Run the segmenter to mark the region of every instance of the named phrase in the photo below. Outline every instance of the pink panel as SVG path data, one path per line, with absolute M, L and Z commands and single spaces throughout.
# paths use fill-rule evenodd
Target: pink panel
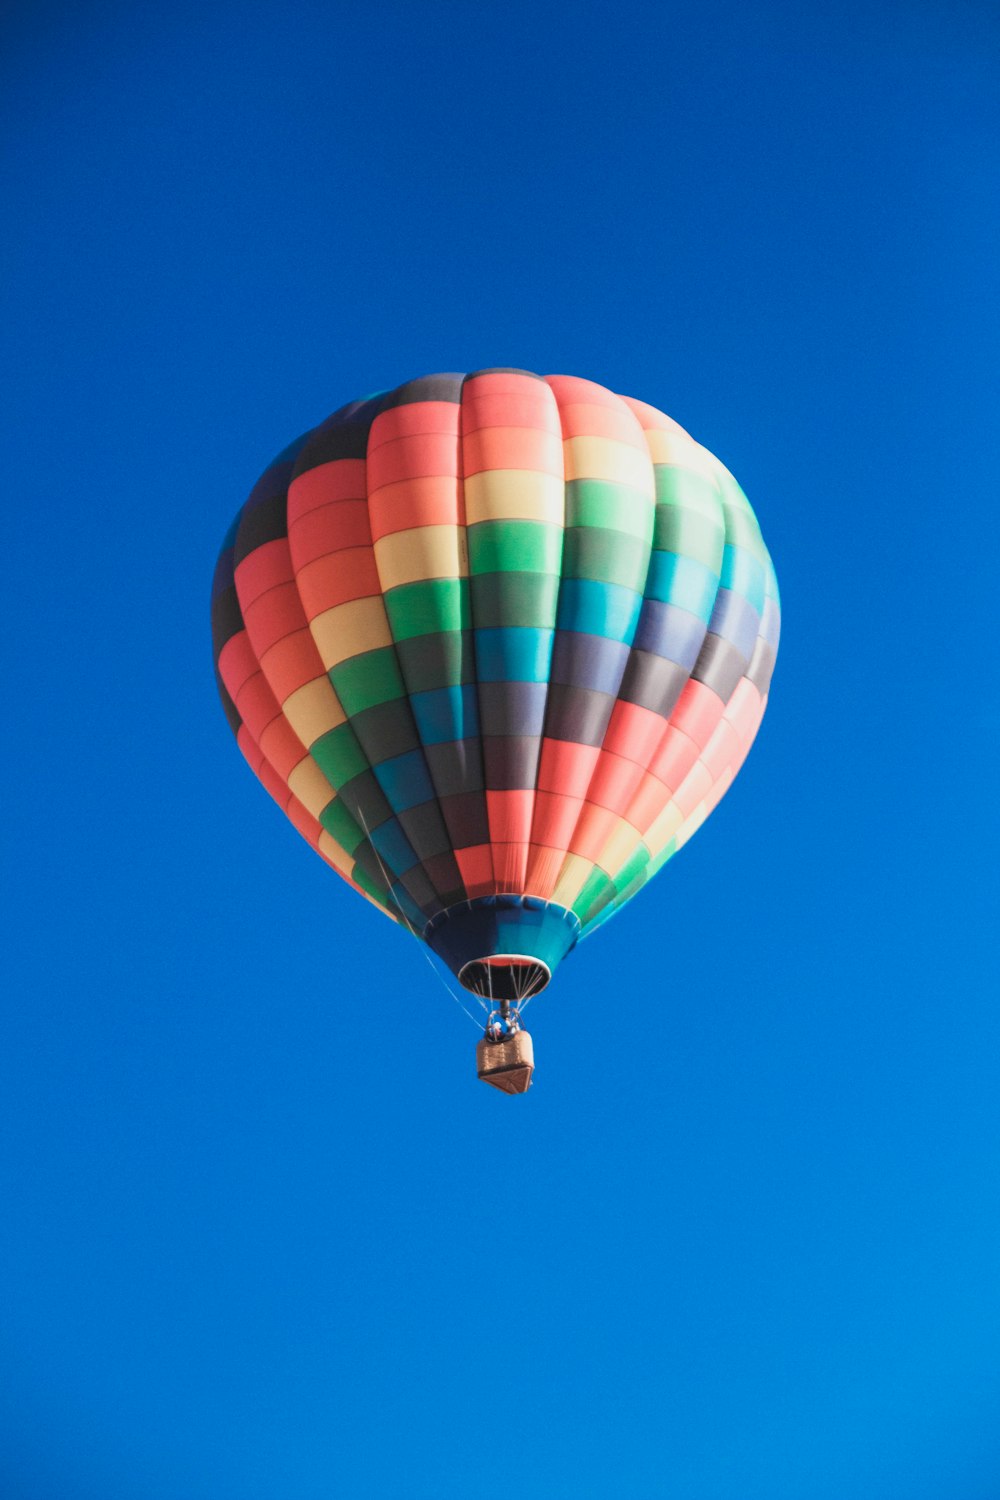
M 600 754 L 599 748 L 570 742 L 545 739 L 542 745 L 537 782 L 539 789 L 581 797 L 585 795 Z
M 647 766 L 661 740 L 664 730 L 664 720 L 661 715 L 641 706 L 619 700 L 614 706 L 604 740 L 603 749 L 632 760 L 643 766 Z
M 686 683 L 671 717 L 671 723 L 680 729 L 698 744 L 699 748 L 704 748 L 725 707 L 718 695 L 702 683 L 691 679 Z

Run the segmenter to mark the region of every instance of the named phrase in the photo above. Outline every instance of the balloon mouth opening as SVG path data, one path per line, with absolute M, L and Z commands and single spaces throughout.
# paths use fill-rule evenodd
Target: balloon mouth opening
M 543 991 L 551 980 L 551 971 L 547 964 L 535 957 L 517 954 L 502 954 L 475 959 L 465 964 L 458 973 L 458 978 L 463 987 L 488 1002 L 499 1000 L 520 1002 Z

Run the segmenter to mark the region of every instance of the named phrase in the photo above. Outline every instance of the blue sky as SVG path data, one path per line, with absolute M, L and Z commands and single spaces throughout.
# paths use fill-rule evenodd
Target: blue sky
M 674 1500 L 994 1500 L 1000 1490 L 997 920 L 993 567 L 987 526 L 997 475 L 997 17 L 980 4 L 796 7 L 242 6 L 16 5 L 5 20 L 3 324 L 15 374 L 7 403 L 7 884 L 0 1073 L 3 1319 L 0 1490 L 17 1500 L 328 1500 L 332 1497 L 653 1497 Z M 768 718 L 735 790 L 676 863 L 566 965 L 530 1013 L 540 1067 L 530 1096 L 510 1101 L 474 1082 L 474 1033 L 415 949 L 313 859 L 245 770 L 213 695 L 206 600 L 218 540 L 261 467 L 294 436 L 349 398 L 427 371 L 505 365 L 585 375 L 666 409 L 733 468 L 757 509 L 783 587 L 784 633 Z

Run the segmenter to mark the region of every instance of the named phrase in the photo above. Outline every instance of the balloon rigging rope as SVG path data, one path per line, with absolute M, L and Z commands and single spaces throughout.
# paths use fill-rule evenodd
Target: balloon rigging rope
M 371 837 L 363 811 L 359 805 L 358 813 L 368 841 L 376 857 L 389 894 L 395 903 L 402 921 L 407 931 L 417 942 L 432 971 L 442 984 L 446 991 L 479 1031 L 480 1024 L 461 999 L 452 989 L 436 966 L 425 944 L 410 922 L 400 902 L 381 856 Z M 486 1009 L 484 1002 L 480 998 L 480 1004 Z

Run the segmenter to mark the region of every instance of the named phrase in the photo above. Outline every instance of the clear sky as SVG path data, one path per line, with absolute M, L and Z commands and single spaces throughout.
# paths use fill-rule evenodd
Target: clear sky
M 995 1500 L 1000 1493 L 1000 1076 L 997 992 L 996 415 L 1000 216 L 995 182 L 1000 25 L 990 4 L 778 5 L 122 4 L 14 4 L 3 41 L 3 336 L 11 369 L 6 445 L 4 1014 L 0 1036 L 2 1367 L 0 1490 L 5 1500 L 492 1500 L 499 1496 L 693 1500 Z M 735 789 L 689 847 L 622 915 L 573 955 L 529 1014 L 540 1064 L 530 1096 L 507 1099 L 474 1081 L 474 1033 L 410 941 L 342 886 L 291 831 L 242 763 L 214 696 L 207 619 L 209 582 L 220 537 L 262 466 L 293 437 L 348 399 L 425 372 L 495 365 L 585 375 L 667 410 L 732 467 L 757 510 L 783 586 L 784 633 L 767 720 Z

